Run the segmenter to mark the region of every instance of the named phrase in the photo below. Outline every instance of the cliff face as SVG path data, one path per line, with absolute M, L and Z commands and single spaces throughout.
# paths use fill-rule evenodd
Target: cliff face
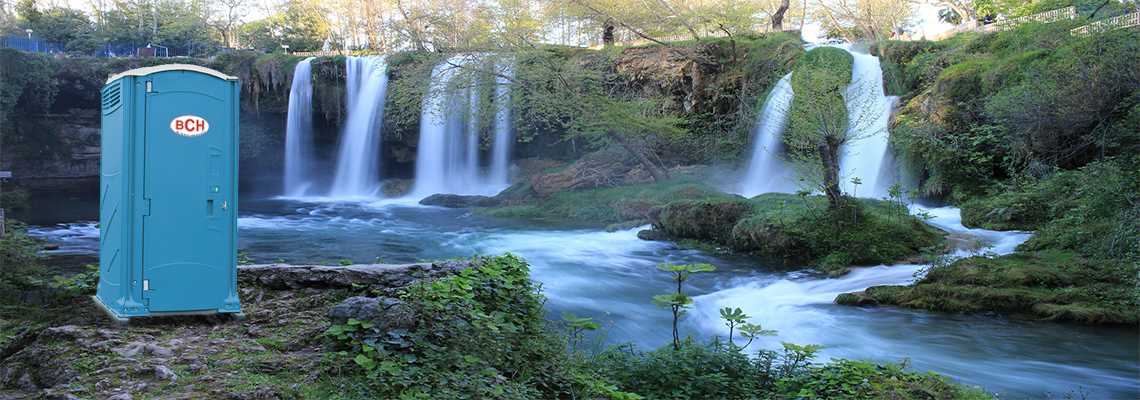
M 12 171 L 11 183 L 32 191 L 72 191 L 89 190 L 97 187 L 99 181 L 100 143 L 100 120 L 98 111 L 88 110 L 72 110 L 70 114 L 36 116 L 15 122 L 15 133 L 5 137 L 0 166 L 3 170 Z

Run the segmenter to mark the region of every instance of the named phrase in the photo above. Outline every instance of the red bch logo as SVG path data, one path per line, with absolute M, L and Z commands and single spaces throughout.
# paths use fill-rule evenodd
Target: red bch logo
M 209 124 L 205 119 L 195 116 L 189 115 L 178 117 L 171 121 L 170 126 L 172 131 L 182 136 L 191 137 L 199 136 L 205 133 L 209 130 Z

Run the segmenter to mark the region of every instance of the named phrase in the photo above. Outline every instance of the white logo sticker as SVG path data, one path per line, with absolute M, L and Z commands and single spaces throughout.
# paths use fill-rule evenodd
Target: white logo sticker
M 208 122 L 204 119 L 196 116 L 187 115 L 185 116 L 178 117 L 171 121 L 170 128 L 176 133 L 182 136 L 191 137 L 199 136 L 207 132 L 209 128 Z

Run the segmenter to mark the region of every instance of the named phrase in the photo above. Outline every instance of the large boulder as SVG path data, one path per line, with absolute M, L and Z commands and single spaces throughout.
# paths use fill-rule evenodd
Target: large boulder
M 328 316 L 333 323 L 344 324 L 350 319 L 372 323 L 381 331 L 389 331 L 402 328 L 407 329 L 413 328 L 416 320 L 414 311 L 400 299 L 389 297 L 382 297 L 372 298 L 361 296 L 357 296 L 346 299 L 339 304 L 329 309 Z
M 632 168 L 623 164 L 614 162 L 610 163 L 592 160 L 587 160 L 578 163 L 565 170 L 536 176 L 530 180 L 534 191 L 540 196 L 546 196 L 557 191 L 599 188 L 609 188 L 646 183 L 653 181 L 650 175 L 639 168 Z
M 423 205 L 433 205 L 451 208 L 486 207 L 494 207 L 500 205 L 500 200 L 496 198 L 478 195 L 435 194 L 418 201 Z

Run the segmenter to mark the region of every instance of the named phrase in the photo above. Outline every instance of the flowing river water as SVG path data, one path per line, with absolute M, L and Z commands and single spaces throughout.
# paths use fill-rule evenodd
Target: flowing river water
M 915 371 L 933 370 L 1007 397 L 1040 398 L 1050 391 L 1054 397 L 1082 387 L 1094 399 L 1140 399 L 1140 343 L 1136 327 L 1081 326 L 1002 315 L 953 315 L 880 307 L 852 307 L 833 304 L 836 295 L 876 285 L 908 283 L 923 266 L 903 265 L 863 268 L 835 280 L 821 274 L 744 255 L 684 250 L 670 243 L 638 240 L 635 230 L 605 233 L 601 225 L 494 218 L 461 210 L 422 206 L 408 200 L 242 199 L 239 223 L 239 250 L 258 263 L 284 261 L 291 264 L 349 261 L 357 263 L 406 263 L 483 254 L 516 253 L 530 262 L 533 278 L 543 286 L 551 319 L 566 311 L 604 321 L 607 342 L 632 341 L 645 350 L 669 343 L 671 314 L 650 304 L 653 296 L 670 292 L 676 286 L 655 264 L 712 263 L 717 271 L 696 274 L 683 289 L 695 297 L 694 309 L 681 320 L 680 331 L 702 341 L 728 333 L 716 310 L 725 307 L 740 307 L 758 323 L 779 335 L 754 342 L 749 349 L 780 349 L 780 342 L 826 345 L 818 361 L 840 358 L 898 362 L 907 357 Z M 50 263 L 61 267 L 98 262 L 97 201 L 67 197 L 37 201 L 34 213 L 15 216 L 31 223 L 30 233 L 61 245 Z M 997 253 L 1009 252 L 1029 236 L 1023 233 L 970 230 L 961 226 L 956 208 L 926 209 L 936 227 L 981 238 Z

